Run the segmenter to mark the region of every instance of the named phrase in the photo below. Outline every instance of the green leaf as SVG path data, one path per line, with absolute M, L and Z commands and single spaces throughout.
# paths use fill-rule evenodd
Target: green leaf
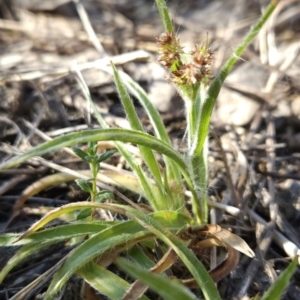
M 20 237 L 20 234 L 6 234 L 0 236 L 0 246 L 13 246 L 26 245 L 21 248 L 8 262 L 5 267 L 1 270 L 0 275 L 0 281 L 2 281 L 11 270 L 30 255 L 31 255 L 43 248 L 47 247 L 58 242 L 70 239 L 74 237 L 83 235 L 92 234 L 98 233 L 109 226 L 114 225 L 114 222 L 110 223 L 111 222 L 101 223 L 98 222 L 94 223 L 80 223 L 76 224 L 64 225 L 52 228 L 46 229 L 42 231 L 36 232 L 32 234 L 28 237 L 24 239 L 20 240 L 16 242 L 16 238 Z
M 103 267 L 94 263 L 89 263 L 87 266 L 76 272 L 81 277 L 97 290 L 109 298 L 109 299 L 116 300 L 122 299 L 122 297 L 130 287 L 130 284 L 115 274 Z M 145 295 L 140 298 L 142 300 L 146 300 L 148 299 Z
M 97 129 L 89 130 L 67 134 L 44 143 L 22 154 L 0 164 L 0 170 L 8 169 L 26 161 L 34 156 L 38 156 L 58 150 L 64 147 L 68 147 L 80 143 L 85 143 L 92 140 L 97 141 L 106 141 L 110 140 L 115 141 L 119 141 L 142 145 L 148 147 L 172 158 L 179 166 L 183 174 L 187 175 L 187 172 L 185 162 L 179 153 L 169 145 L 150 135 L 139 131 L 122 129 L 108 128 L 110 129 Z
M 64 214 L 69 213 L 73 211 L 78 210 L 90 208 L 90 209 L 99 208 L 105 209 L 116 212 L 123 215 L 127 215 L 128 206 L 122 205 L 114 204 L 91 202 L 78 202 L 74 203 L 71 203 L 55 209 L 48 213 L 42 218 L 31 226 L 28 230 L 19 237 L 15 242 L 16 243 L 20 240 L 26 238 L 34 232 L 46 225 L 46 224 Z M 165 227 L 171 228 L 175 230 L 179 230 L 180 229 L 190 223 L 191 225 L 192 219 L 183 214 L 172 211 L 161 211 L 152 215 L 153 218 L 156 219 Z
M 98 146 L 97 141 L 90 141 L 92 142 L 88 142 L 88 154 L 91 156 L 95 156 L 97 153 Z
M 78 222 L 75 224 L 61 225 L 56 227 L 44 229 L 41 231 L 32 233 L 27 237 L 23 239 L 16 241 L 22 234 L 6 234 L 0 235 L 0 246 L 5 246 L 9 247 L 29 244 L 35 244 L 47 241 L 52 241 L 56 242 L 65 240 L 82 235 L 92 234 L 97 233 L 106 228 L 110 226 L 115 224 L 115 222 L 92 222 L 86 223 Z
M 105 190 L 103 190 L 101 191 L 96 194 L 95 201 L 98 202 L 103 202 L 108 199 L 114 199 L 114 194 L 112 192 Z
M 53 299 L 56 294 L 60 291 L 62 287 L 72 275 L 89 262 L 98 256 L 98 262 L 103 261 L 104 264 L 109 265 L 114 257 L 113 253 L 121 251 L 146 238 L 148 238 L 153 235 L 146 231 L 134 221 L 127 221 L 108 228 L 93 236 L 71 252 L 63 265 L 55 275 L 50 285 L 44 298 L 46 300 Z M 108 251 L 106 257 L 104 253 Z
M 11 246 L 18 237 L 20 237 L 21 234 L 13 234 L 9 233 L 7 234 L 1 234 L 0 237 L 0 246 L 4 247 L 5 246 Z
M 159 12 L 160 17 L 164 27 L 164 30 L 167 32 L 174 33 L 174 31 L 172 23 L 165 0 L 157 0 L 155 1 Z
M 134 264 L 123 258 L 119 258 L 115 261 L 117 265 L 128 273 L 135 278 L 139 280 L 143 283 L 147 285 L 160 295 L 163 299 L 168 300 L 180 300 L 184 299 L 191 300 L 197 300 L 198 298 L 187 288 L 179 282 L 172 281 L 162 275 L 154 274 L 147 270 L 142 268 L 139 266 Z
M 48 213 L 38 221 L 31 226 L 28 230 L 19 237 L 20 238 L 15 241 L 16 244 L 19 240 L 26 238 L 31 234 L 44 226 L 51 221 L 60 216 L 77 210 L 88 209 L 101 208 L 111 210 L 121 214 L 126 214 L 122 206 L 114 204 L 105 204 L 94 202 L 77 202 L 75 203 L 71 203 L 55 209 L 51 211 Z
M 96 155 L 88 155 L 90 156 L 86 156 L 85 159 L 89 164 L 94 163 L 95 163 L 97 158 Z
M 82 179 L 76 179 L 75 181 L 80 188 L 84 191 L 88 193 L 91 193 L 92 191 L 92 190 L 87 181 L 88 180 Z
M 79 148 L 75 147 L 72 147 L 72 151 L 79 157 L 84 161 L 87 161 L 86 157 L 88 156 L 86 152 L 85 152 Z
M 128 75 L 120 70 L 118 72 L 128 90 L 140 103 L 143 107 L 153 127 L 156 137 L 170 145 L 172 145 L 170 138 L 167 132 L 161 117 L 146 93 L 143 88 Z M 182 176 L 178 167 L 169 157 L 163 156 L 164 161 L 166 167 L 167 177 L 169 181 L 175 180 L 178 185 L 178 189 L 181 190 L 183 186 Z M 178 207 L 184 207 L 184 197 L 180 197 L 180 201 L 174 206 Z M 106 73 L 113 74 L 111 68 L 102 68 Z
M 9 260 L 6 264 L 2 269 L 0 273 L 0 283 L 1 283 L 9 272 L 21 262 L 29 256 L 34 253 L 43 248 L 48 247 L 56 242 L 57 241 L 53 240 L 48 241 L 40 243 L 30 244 L 24 246 L 11 258 Z
M 171 229 L 181 228 L 186 226 L 188 225 L 192 225 L 193 221 L 193 219 L 192 219 L 186 215 L 175 211 L 161 211 L 160 212 L 156 212 L 156 213 L 151 215 L 151 217 L 161 224 L 163 227 Z M 144 215 L 147 216 L 149 215 Z
M 155 264 L 153 260 L 148 257 L 150 256 L 148 256 L 140 245 L 136 245 L 127 251 L 129 257 L 131 258 L 129 259 L 142 267 L 149 269 L 153 267 Z M 147 241 L 143 242 L 141 243 L 147 243 Z
M 144 130 L 132 101 L 128 92 L 115 66 L 112 64 L 114 79 L 118 92 L 118 94 L 123 106 L 128 120 L 132 129 L 144 132 Z M 145 162 L 149 168 L 152 174 L 158 185 L 162 184 L 162 179 L 157 161 L 155 158 L 151 148 L 146 147 L 142 146 L 139 146 L 142 156 Z
M 10 168 L 19 164 L 35 156 L 42 155 L 54 151 L 56 151 L 64 147 L 68 147 L 74 145 L 74 144 L 85 143 L 92 140 L 95 141 L 102 141 L 109 140 L 127 142 L 139 144 L 150 148 L 159 152 L 160 153 L 169 157 L 173 160 L 181 171 L 192 194 L 195 195 L 194 189 L 188 169 L 185 161 L 175 149 L 169 145 L 150 135 L 138 131 L 121 129 L 96 129 L 68 134 L 65 135 L 44 143 L 19 156 L 13 158 L 1 164 L 0 165 L 0 170 Z M 125 151 L 119 149 L 122 154 L 125 157 L 126 161 L 130 161 L 130 165 L 133 169 L 140 181 L 142 187 L 142 182 L 146 177 L 145 173 L 138 169 L 138 165 L 134 163 L 132 157 Z M 156 200 L 155 198 L 148 198 L 150 203 Z M 148 178 L 148 186 L 152 186 L 150 181 Z M 162 201 L 166 202 L 165 205 L 168 205 L 165 197 Z M 143 173 L 145 178 L 141 178 L 141 172 Z M 181 207 L 177 209 L 183 209 Z
M 78 214 L 77 213 L 76 220 L 79 220 L 87 218 L 90 216 L 91 216 L 92 212 L 92 209 L 85 209 L 81 210 Z
M 112 149 L 108 151 L 101 155 L 100 155 L 96 161 L 98 163 L 100 163 L 106 160 L 115 153 L 119 151 L 116 149 Z
M 146 215 L 136 210 L 129 207 L 124 207 L 127 213 L 127 215 L 136 220 L 146 229 L 155 234 L 158 238 L 164 242 L 175 251 L 185 265 L 189 270 L 195 279 L 202 291 L 204 295 L 205 299 L 214 300 L 221 300 L 220 296 L 216 287 L 212 279 L 202 264 L 191 250 L 186 246 L 184 242 L 177 237 L 168 229 L 150 215 Z
M 249 31 L 234 51 L 230 58 L 226 61 L 219 74 L 215 78 L 212 82 L 208 90 L 206 99 L 203 104 L 203 107 L 201 111 L 201 115 L 198 119 L 197 126 L 197 130 L 191 153 L 192 156 L 196 154 L 200 154 L 208 134 L 210 120 L 212 113 L 214 107 L 219 93 L 223 83 L 229 73 L 236 63 L 240 58 L 245 50 L 253 40 L 256 35 L 257 35 L 276 7 L 278 3 L 278 0 L 274 1 L 271 1 L 268 7 L 264 11 L 263 15 L 259 19 L 255 25 L 251 27 Z
M 275 282 L 262 297 L 261 300 L 279 300 L 284 291 L 288 286 L 291 278 L 295 272 L 297 268 L 299 257 L 300 256 L 296 256 L 289 265 L 280 275 Z

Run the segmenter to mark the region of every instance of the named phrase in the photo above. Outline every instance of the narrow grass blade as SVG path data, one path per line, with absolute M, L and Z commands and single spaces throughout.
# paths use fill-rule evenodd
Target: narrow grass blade
M 35 156 L 38 156 L 58 150 L 64 147 L 68 147 L 83 143 L 95 141 L 103 141 L 107 140 L 128 142 L 145 146 L 171 158 L 179 167 L 186 181 L 192 192 L 193 192 L 193 186 L 184 160 L 179 153 L 167 144 L 154 137 L 142 132 L 122 129 L 95 129 L 93 130 L 88 130 L 80 132 L 71 133 L 44 143 L 30 150 L 25 153 L 0 164 L 0 170 L 11 168 Z
M 7 246 L 11 246 L 14 242 L 15 240 L 21 236 L 21 234 L 16 234 L 9 233 L 5 234 L 1 234 L 0 237 L 0 246 L 2 247 Z M 26 244 L 26 242 L 22 243 L 25 244 Z
M 140 103 L 143 107 L 148 116 L 152 126 L 155 132 L 156 137 L 172 146 L 170 138 L 163 123 L 162 119 L 159 113 L 152 103 L 144 89 L 127 74 L 119 70 L 118 71 L 119 77 L 121 78 L 124 84 L 128 90 Z M 111 73 L 108 68 L 105 68 L 104 71 Z
M 170 201 L 165 201 L 165 194 L 163 183 L 163 177 L 161 173 L 159 165 L 157 161 L 151 148 L 140 145 L 139 144 L 139 148 L 143 159 L 155 181 L 157 186 L 156 193 L 152 197 L 150 196 L 148 200 L 155 203 L 154 209 L 157 210 L 170 209 L 174 208 L 175 204 L 173 198 L 167 199 Z M 144 132 L 143 127 L 137 115 L 137 113 L 130 96 L 115 66 L 112 63 L 113 74 L 119 97 L 121 101 L 127 117 L 131 127 L 131 129 L 139 131 Z M 148 179 L 146 185 L 151 186 Z M 178 205 L 175 210 L 181 208 Z M 144 175 L 144 182 L 147 178 Z M 148 192 L 152 192 L 149 189 Z
M 38 251 L 43 248 L 47 247 L 60 241 L 64 241 L 72 238 L 78 236 L 89 234 L 94 234 L 98 233 L 109 226 L 115 224 L 108 222 L 107 224 L 103 223 L 98 224 L 96 223 L 84 223 L 65 225 L 53 228 L 46 229 L 40 232 L 36 232 L 32 234 L 27 238 L 15 242 L 17 237 L 20 238 L 20 235 L 12 234 L 0 236 L 1 244 L 5 246 L 11 246 L 26 245 L 19 250 L 8 262 L 5 267 L 1 270 L 0 277 L 0 283 L 11 270 L 30 255 Z
M 94 223 L 80 223 L 64 225 L 46 229 L 40 232 L 35 232 L 31 234 L 26 238 L 20 240 L 21 234 L 8 234 L 0 235 L 0 246 L 16 246 L 30 244 L 36 244 L 41 242 L 50 241 L 50 239 L 54 243 L 60 241 L 67 240 L 71 238 L 83 235 L 99 233 L 98 232 L 114 224 L 114 222 L 107 222 L 99 223 Z M 17 238 L 19 240 L 16 242 Z
M 0 170 L 11 168 L 35 156 L 41 155 L 55 151 L 56 151 L 64 147 L 69 147 L 77 144 L 95 141 L 103 141 L 107 140 L 127 142 L 145 146 L 150 148 L 170 157 L 179 165 L 181 169 L 185 169 L 185 163 L 181 156 L 171 147 L 165 143 L 154 137 L 142 132 L 131 130 L 110 128 L 112 129 L 97 129 L 78 132 L 65 135 L 44 143 L 30 150 L 25 153 L 0 164 Z
M 114 79 L 117 89 L 119 97 L 121 101 L 127 117 L 131 127 L 131 129 L 139 131 L 144 132 L 143 127 L 137 115 L 137 113 L 129 94 L 127 91 L 125 86 L 115 66 L 112 64 Z M 152 150 L 147 147 L 139 146 L 140 151 L 154 178 L 158 184 L 162 184 L 162 179 L 158 165 L 153 153 Z
M 155 1 L 159 12 L 160 18 L 161 19 L 163 23 L 164 29 L 167 32 L 174 33 L 174 31 L 170 16 L 169 15 L 168 9 L 166 4 L 165 0 L 157 0 Z
M 148 260 L 143 260 L 137 264 L 140 267 L 145 270 L 151 271 L 151 273 L 156 274 L 161 274 L 165 277 L 167 276 L 164 272 L 170 268 L 177 260 L 177 256 L 173 249 L 169 248 L 169 250 L 168 251 L 164 253 L 163 257 L 158 261 L 156 263 L 151 269 L 148 266 Z M 124 295 L 123 300 L 132 300 L 139 299 L 140 296 L 145 294 L 149 287 L 148 285 L 143 283 L 138 279 L 133 283 L 131 285 L 130 290 L 127 291 L 126 295 Z M 131 263 L 132 261 L 132 254 L 137 254 L 138 254 L 137 250 L 135 253 L 130 251 L 130 255 L 128 255 L 130 258 Z M 135 255 L 134 260 L 135 261 L 137 261 L 136 257 L 141 258 L 144 256 L 139 255 Z M 136 246 L 135 248 L 138 250 Z
M 70 277 L 81 268 L 98 256 L 100 261 L 106 259 L 105 263 L 110 264 L 116 254 L 136 243 L 153 235 L 147 231 L 142 229 L 135 221 L 127 221 L 108 228 L 93 236 L 71 252 L 66 261 L 54 277 L 50 285 L 44 298 L 46 300 L 52 299 L 58 292 Z M 106 258 L 104 254 L 108 250 L 108 255 Z
M 153 260 L 149 258 L 149 257 L 138 244 L 134 246 L 128 250 L 128 257 L 130 257 L 130 260 L 143 267 L 148 269 L 152 268 L 155 264 Z
M 76 272 L 81 277 L 87 282 L 94 288 L 109 298 L 109 299 L 116 300 L 122 299 L 122 297 L 130 287 L 130 284 L 120 277 L 101 266 L 94 263 L 89 263 L 87 266 Z M 144 300 L 149 300 L 149 297 L 143 296 L 139 299 Z
M 68 204 L 53 210 L 46 214 L 45 216 L 35 223 L 24 233 L 14 242 L 16 243 L 20 240 L 25 238 L 34 232 L 46 225 L 46 224 L 62 215 L 76 210 L 81 210 L 91 208 L 89 209 L 96 208 L 101 208 L 111 210 L 124 215 L 126 214 L 126 212 L 121 206 L 117 206 L 112 204 L 108 204 L 92 202 L 78 202 L 74 203 Z
M 212 82 L 208 90 L 207 95 L 201 107 L 201 111 L 197 115 L 196 125 L 194 137 L 190 150 L 190 156 L 192 159 L 192 165 L 194 182 L 200 185 L 200 189 L 196 191 L 197 195 L 196 199 L 199 203 L 193 202 L 193 208 L 194 212 L 199 223 L 207 223 L 208 216 L 207 201 L 207 197 L 203 190 L 202 186 L 207 187 L 207 178 L 206 180 L 207 172 L 207 154 L 206 156 L 207 148 L 207 141 L 210 121 L 212 113 L 214 107 L 219 93 L 225 79 L 246 48 L 252 41 L 275 8 L 278 1 L 272 1 L 259 20 L 250 30 L 238 47 L 234 51 L 232 55 L 227 61 L 220 72 Z M 205 168 L 204 173 L 199 167 L 200 164 Z
M 56 243 L 58 241 L 51 241 L 46 241 L 46 242 L 31 244 L 27 245 L 21 248 L 6 264 L 2 269 L 0 273 L 0 283 L 1 283 L 9 272 L 21 262 L 25 259 L 39 250 L 50 246 L 51 245 Z
M 80 210 L 89 208 L 91 209 L 96 208 L 100 208 L 116 212 L 123 215 L 127 215 L 127 206 L 123 205 L 102 203 L 90 202 L 78 202 L 74 203 L 68 204 L 53 210 L 47 214 L 41 219 L 35 223 L 24 233 L 14 242 L 16 243 L 25 238 L 44 226 L 51 221 L 58 217 L 62 215 L 76 210 Z M 153 218 L 158 220 L 162 224 L 166 227 L 170 228 L 179 229 L 182 227 L 192 223 L 192 220 L 187 216 L 183 214 L 177 212 L 171 211 L 161 211 L 152 215 Z
M 251 28 L 238 47 L 234 51 L 230 58 L 228 59 L 218 75 L 216 77 L 211 84 L 207 93 L 207 96 L 203 104 L 200 118 L 198 118 L 197 129 L 193 146 L 192 151 L 192 155 L 197 154 L 199 155 L 202 150 L 205 140 L 208 134 L 210 120 L 213 109 L 219 93 L 224 81 L 231 70 L 236 63 L 240 58 L 244 51 L 249 45 L 253 40 L 260 30 L 264 24 L 268 19 L 278 4 L 278 0 L 273 0 L 266 9 L 263 14 L 254 26 L 251 27 Z
M 177 237 L 169 230 L 159 222 L 149 215 L 146 215 L 136 210 L 129 207 L 124 208 L 128 216 L 134 219 L 142 225 L 143 227 L 151 232 L 165 243 L 174 250 L 194 277 L 202 291 L 206 299 L 215 300 L 221 300 L 220 296 L 216 287 L 212 279 L 202 264 L 197 258 L 191 250 Z
M 138 165 L 133 157 L 124 145 L 120 142 L 116 141 L 115 144 L 117 148 L 131 168 L 137 177 L 139 181 L 140 185 L 143 189 L 143 196 L 147 198 L 150 204 L 154 210 L 157 210 L 158 208 L 155 202 L 156 197 L 153 195 L 152 191 L 148 187 L 151 185 L 144 171 L 140 169 Z M 108 124 L 105 121 L 102 116 L 98 111 L 93 101 L 92 101 L 90 93 L 88 87 L 85 82 L 82 75 L 79 70 L 77 70 L 78 80 L 86 99 L 93 109 L 95 115 L 99 124 L 104 128 L 109 128 Z M 113 69 L 109 68 L 109 74 L 113 74 L 112 70 Z
M 299 256 L 296 256 L 285 270 L 283 271 L 275 282 L 268 290 L 261 299 L 262 300 L 277 300 L 281 299 L 281 296 L 286 288 L 288 287 L 291 278 L 295 272 L 297 268 Z
M 128 90 L 140 103 L 143 107 L 148 116 L 155 133 L 156 137 L 170 145 L 172 145 L 171 141 L 159 113 L 150 100 L 147 94 L 141 86 L 136 82 L 127 74 L 119 70 L 118 71 L 119 75 L 123 81 Z M 165 162 L 168 176 L 169 179 L 175 179 L 180 181 L 181 177 L 180 171 L 170 162 L 166 156 Z M 109 68 L 103 68 L 104 71 L 112 75 L 112 70 Z
M 143 171 L 140 167 L 137 167 L 135 171 L 139 179 L 139 182 L 142 188 L 144 194 L 150 203 L 152 207 L 155 211 L 162 209 L 161 205 L 160 204 L 160 198 L 161 194 L 159 191 L 159 190 L 156 185 L 151 184 L 150 180 L 147 177 Z
M 135 278 L 139 279 L 142 282 L 147 285 L 161 296 L 164 300 L 179 300 L 183 299 L 190 300 L 197 300 L 198 298 L 188 289 L 184 286 L 178 282 L 173 281 L 161 275 L 154 274 L 149 271 L 131 263 L 125 259 L 119 258 L 116 261 L 117 265 L 128 273 Z

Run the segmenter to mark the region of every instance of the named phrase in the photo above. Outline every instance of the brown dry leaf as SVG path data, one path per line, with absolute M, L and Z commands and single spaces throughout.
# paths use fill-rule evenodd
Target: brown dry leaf
M 242 253 L 250 257 L 254 257 L 255 255 L 251 248 L 248 245 L 243 239 L 218 225 L 207 225 L 209 234 L 217 239 L 226 245 L 228 245 Z
M 214 246 L 221 247 L 227 247 L 227 258 L 220 263 L 217 267 L 209 271 L 209 273 L 215 283 L 223 279 L 231 272 L 236 268 L 239 262 L 239 252 L 228 244 L 227 245 L 223 242 L 213 236 L 209 238 L 202 240 L 193 246 L 193 252 L 200 252 L 206 248 L 210 248 Z M 190 288 L 199 288 L 198 284 L 194 278 L 186 279 L 180 280 L 183 284 Z
M 13 209 L 13 213 L 16 214 L 21 209 L 28 198 L 39 193 L 47 188 L 64 182 L 68 182 L 74 180 L 75 178 L 74 176 L 64 173 L 59 173 L 47 176 L 46 176 L 36 181 L 30 185 L 25 189 L 17 200 L 15 204 Z

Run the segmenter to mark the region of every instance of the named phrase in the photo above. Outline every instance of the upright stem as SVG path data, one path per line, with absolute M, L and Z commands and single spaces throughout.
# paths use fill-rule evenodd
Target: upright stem
M 95 202 L 97 191 L 97 185 L 96 181 L 98 169 L 97 163 L 93 161 L 90 165 L 92 176 L 92 187 L 91 198 L 91 202 Z
M 197 196 L 197 201 L 193 208 L 197 223 L 206 224 L 208 220 L 208 215 L 207 192 L 208 170 L 207 158 L 208 160 L 208 139 L 207 139 L 201 152 L 199 155 L 195 155 L 191 157 L 191 164 L 193 172 L 193 181 Z
M 196 119 L 196 115 L 194 101 L 193 103 L 190 99 L 186 99 L 185 102 L 186 113 L 187 129 L 186 128 L 187 132 L 188 150 L 189 148 L 190 150 L 193 142 L 195 131 Z
M 191 160 L 191 167 L 193 174 L 193 181 L 198 199 L 199 203 L 195 204 L 194 210 L 195 216 L 198 222 L 206 223 L 208 218 L 207 207 L 207 196 L 206 192 L 207 186 L 207 158 L 208 136 L 210 120 L 213 109 L 220 90 L 224 81 L 228 74 L 235 64 L 246 48 L 252 41 L 269 17 L 278 3 L 278 0 L 273 0 L 255 25 L 250 29 L 248 33 L 229 59 L 227 61 L 220 72 L 213 81 L 208 89 L 207 94 L 203 102 L 201 101 L 200 110 L 197 115 L 197 120 L 194 129 L 193 139 L 191 147 L 189 148 Z
M 195 89 L 195 93 L 188 95 L 191 97 L 190 99 L 182 93 L 184 97 L 185 103 L 187 123 L 187 140 L 189 152 L 189 163 L 190 171 L 195 191 L 195 198 L 192 203 L 193 211 L 195 218 L 197 223 L 202 224 L 207 223 L 208 214 L 207 197 L 207 180 L 208 176 L 207 159 L 207 149 L 203 149 L 200 153 L 193 154 L 191 151 L 196 132 L 197 120 L 201 114 L 201 95 L 203 98 L 203 90 L 204 86 L 199 88 Z
M 203 145 L 208 134 L 209 127 L 211 115 L 216 101 L 221 88 L 227 76 L 235 64 L 240 58 L 244 51 L 253 40 L 276 7 L 278 3 L 278 0 L 273 0 L 266 9 L 263 14 L 254 26 L 252 26 L 247 34 L 242 41 L 237 47 L 234 51 L 230 58 L 228 59 L 218 75 L 215 78 L 211 84 L 208 90 L 207 95 L 202 107 L 200 119 L 199 117 L 197 121 L 198 121 L 196 130 L 195 139 L 193 142 L 192 153 L 201 153 Z

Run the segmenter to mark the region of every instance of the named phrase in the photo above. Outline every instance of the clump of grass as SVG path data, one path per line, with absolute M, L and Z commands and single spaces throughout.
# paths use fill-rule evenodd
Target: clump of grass
M 252 28 L 216 77 L 212 80 L 211 63 L 213 57 L 208 38 L 201 45 L 197 45 L 188 53 L 184 53 L 172 25 L 165 2 L 161 0 L 155 0 L 166 31 L 157 39 L 159 60 L 169 71 L 171 80 L 177 88 L 184 101 L 187 123 L 187 141 L 188 151 L 185 157 L 174 149 L 159 114 L 152 104 L 144 90 L 126 74 L 117 70 L 114 65 L 104 70 L 113 74 L 118 93 L 131 127 L 130 130 L 109 128 L 97 110 L 91 99 L 88 89 L 78 71 L 78 79 L 83 91 L 102 129 L 87 130 L 66 135 L 40 145 L 33 149 L 2 164 L 0 169 L 10 168 L 21 163 L 34 156 L 43 154 L 84 143 L 88 144 L 87 153 L 80 148 L 72 148 L 76 154 L 90 165 L 90 179 L 77 180 L 78 185 L 90 195 L 90 200 L 65 205 L 50 212 L 21 235 L 9 234 L 0 237 L 1 245 L 23 245 L 2 270 L 0 274 L 0 281 L 22 260 L 38 250 L 60 241 L 69 240 L 75 247 L 56 267 L 56 272 L 43 299 L 52 299 L 72 275 L 76 274 L 97 290 L 111 299 L 148 299 L 145 293 L 149 287 L 166 299 L 197 299 L 196 295 L 191 292 L 191 288 L 199 288 L 205 299 L 221 299 L 215 283 L 226 276 L 237 265 L 239 257 L 238 251 L 252 257 L 254 253 L 242 239 L 217 225 L 208 224 L 207 184 L 208 170 L 207 158 L 209 121 L 220 89 L 228 73 L 275 8 L 277 1 L 272 1 L 258 22 Z M 112 200 L 113 194 L 97 189 L 97 175 L 104 160 L 113 154 L 115 149 L 99 156 L 97 149 L 97 141 L 115 141 L 115 147 L 125 159 L 134 174 L 135 189 L 147 202 L 148 206 L 133 204 L 121 205 Z M 226 248 L 228 253 L 227 260 L 209 273 L 199 259 L 203 250 L 214 246 Z M 129 93 L 137 98 L 147 113 L 155 131 L 155 137 L 145 133 L 136 112 Z M 69 224 L 37 231 L 55 218 L 74 211 L 78 212 L 74 221 Z M 192 277 L 172 279 L 167 276 L 165 271 L 175 265 L 179 258 Z M 95 218 L 95 211 L 98 207 L 125 216 L 125 221 L 103 221 Z M 125 145 L 128 142 L 138 145 L 139 150 L 147 169 L 141 168 Z M 133 283 L 106 268 L 113 263 L 138 280 Z M 185 203 L 185 190 L 190 190 L 192 197 L 192 213 L 188 212 Z M 153 151 L 159 152 L 162 156 L 164 168 L 156 160 Z M 156 263 L 155 251 L 162 254 Z M 296 268 L 294 260 L 288 275 Z M 286 278 L 280 282 L 282 288 L 286 283 Z M 122 185 L 126 185 L 125 178 Z

